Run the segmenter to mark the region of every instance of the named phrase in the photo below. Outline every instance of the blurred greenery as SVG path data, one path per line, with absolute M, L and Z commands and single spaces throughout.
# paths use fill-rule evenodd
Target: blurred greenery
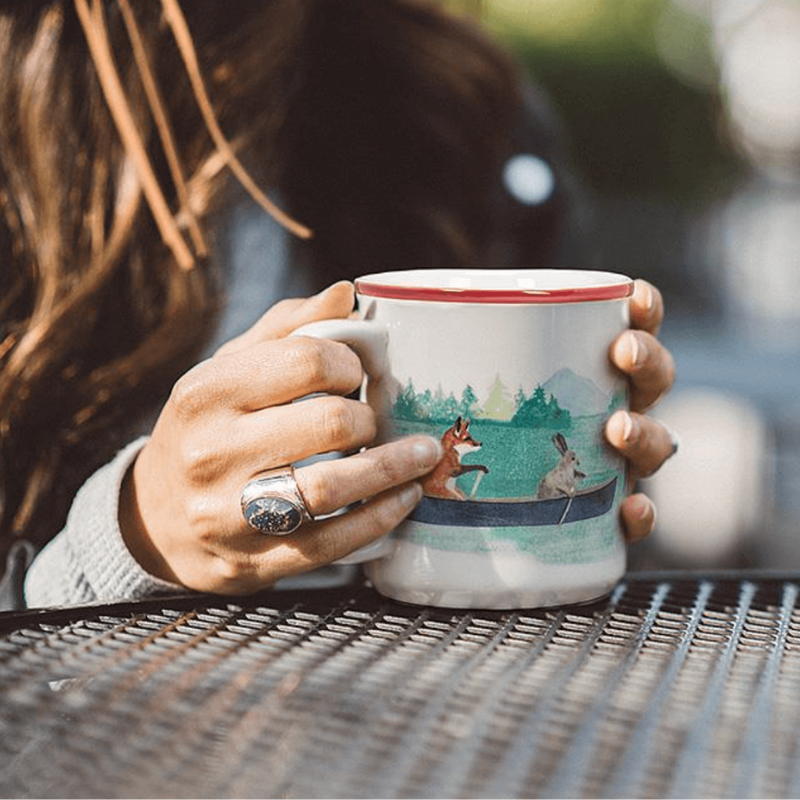
M 708 22 L 700 16 L 667 0 L 484 0 L 484 20 L 499 40 L 516 55 L 533 80 L 544 88 L 561 117 L 576 166 L 588 184 L 603 195 L 634 194 L 670 200 L 691 200 L 717 190 L 739 174 L 743 164 L 725 135 Z M 679 52 L 666 60 L 658 45 L 667 33 Z

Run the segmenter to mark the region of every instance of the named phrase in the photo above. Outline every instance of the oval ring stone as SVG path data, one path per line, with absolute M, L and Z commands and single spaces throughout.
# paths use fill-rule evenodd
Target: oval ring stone
M 248 524 L 262 532 L 277 535 L 286 535 L 295 531 L 303 523 L 303 515 L 301 509 L 293 502 L 284 498 L 272 497 L 270 498 L 257 498 L 248 503 L 244 510 L 244 515 Z

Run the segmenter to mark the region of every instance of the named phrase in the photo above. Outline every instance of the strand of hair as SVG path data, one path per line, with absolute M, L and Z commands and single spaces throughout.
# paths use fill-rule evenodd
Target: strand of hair
M 197 253 L 201 257 L 205 257 L 209 252 L 198 222 L 190 206 L 188 190 L 169 119 L 155 78 L 149 64 L 138 23 L 128 0 L 118 0 L 124 22 L 127 29 L 135 61 L 143 83 L 145 94 L 159 134 L 181 208 L 183 218 L 191 236 Z
M 195 260 L 180 232 L 170 210 L 139 134 L 116 68 L 108 39 L 101 2 L 93 0 L 93 10 L 90 10 L 86 0 L 74 0 L 77 13 L 85 34 L 90 51 L 94 60 L 99 81 L 122 142 L 134 163 L 146 197 L 162 237 L 173 253 L 181 269 L 188 270 L 194 268 Z
M 171 29 L 188 74 L 195 97 L 209 133 L 218 149 L 226 156 L 227 164 L 242 186 L 260 206 L 283 226 L 300 238 L 307 239 L 313 235 L 311 229 L 295 220 L 273 203 L 259 188 L 239 160 L 221 129 L 204 85 L 190 31 L 177 0 L 160 0 L 166 20 Z

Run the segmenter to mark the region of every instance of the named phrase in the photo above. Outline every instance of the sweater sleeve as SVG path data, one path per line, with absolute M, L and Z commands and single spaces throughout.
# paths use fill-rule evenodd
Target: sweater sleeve
M 146 572 L 131 555 L 123 540 L 118 521 L 119 499 L 123 478 L 147 439 L 143 437 L 129 444 L 114 459 L 91 476 L 76 495 L 64 528 L 38 555 L 29 569 L 25 583 L 25 598 L 28 608 L 75 605 L 104 601 L 141 598 L 154 595 L 188 591 L 183 587 L 158 579 Z

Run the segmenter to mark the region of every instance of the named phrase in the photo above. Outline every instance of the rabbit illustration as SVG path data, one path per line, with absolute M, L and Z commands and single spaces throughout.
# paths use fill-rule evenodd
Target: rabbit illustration
M 567 442 L 562 433 L 558 433 L 551 439 L 562 456 L 557 466 L 547 473 L 540 483 L 536 495 L 536 499 L 548 499 L 574 496 L 577 482 L 587 476 L 576 468 L 581 464 L 576 453 L 568 448 Z

